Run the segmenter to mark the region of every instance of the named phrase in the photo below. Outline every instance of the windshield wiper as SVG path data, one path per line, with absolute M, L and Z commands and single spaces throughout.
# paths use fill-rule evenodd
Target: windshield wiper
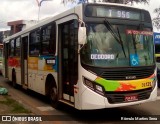
M 121 45 L 125 58 L 126 58 L 126 54 L 124 48 L 123 42 L 121 38 L 121 35 L 120 35 L 118 27 L 117 26 L 118 35 L 115 33 L 112 26 L 109 22 L 109 20 L 108 22 L 105 18 L 104 23 L 104 24 L 110 32 L 117 42 Z
M 135 37 L 133 35 L 133 31 L 132 34 L 132 39 L 135 52 L 136 55 L 137 53 L 136 44 Z
M 120 42 L 123 52 L 125 56 L 126 59 L 126 56 L 124 48 L 123 42 L 121 38 L 120 31 L 119 33 L 119 28 L 117 26 L 117 29 L 119 37 Z

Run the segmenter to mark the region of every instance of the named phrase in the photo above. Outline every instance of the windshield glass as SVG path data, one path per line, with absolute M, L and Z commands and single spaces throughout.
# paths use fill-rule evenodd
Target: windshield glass
M 85 44 L 81 50 L 81 60 L 83 64 L 86 64 L 91 66 L 104 67 L 116 67 L 137 66 L 146 66 L 153 65 L 154 61 L 154 50 L 154 46 L 153 42 L 152 33 L 151 31 L 147 31 L 150 29 L 144 29 L 143 31 L 139 30 L 136 30 L 139 28 L 135 26 L 115 25 L 109 25 L 112 27 L 110 28 L 104 24 L 92 24 L 88 23 L 87 25 L 86 23 L 87 31 L 87 44 Z

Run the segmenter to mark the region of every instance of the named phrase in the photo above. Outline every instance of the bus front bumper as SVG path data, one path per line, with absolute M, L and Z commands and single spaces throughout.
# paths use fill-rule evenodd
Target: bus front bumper
M 156 85 L 154 89 L 152 91 L 148 99 L 136 101 L 119 103 L 115 103 L 113 104 L 109 103 L 108 99 L 105 97 L 87 88 L 86 88 L 82 94 L 81 99 L 82 99 L 81 102 L 81 109 L 84 110 L 99 109 L 108 108 L 121 107 L 126 106 L 139 104 L 147 102 L 154 101 L 157 99 L 157 82 Z

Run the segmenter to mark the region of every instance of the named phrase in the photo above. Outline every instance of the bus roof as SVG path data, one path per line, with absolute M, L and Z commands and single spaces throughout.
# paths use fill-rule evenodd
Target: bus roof
M 43 20 L 31 27 L 25 29 L 15 34 L 10 36 L 3 40 L 5 41 L 2 42 L 6 42 L 6 43 L 10 41 L 8 40 L 15 38 L 19 36 L 19 35 L 26 34 L 31 31 L 46 24 L 51 23 L 51 22 L 61 18 L 72 13 L 72 14 L 76 12 L 75 11 L 78 7 L 82 7 L 83 5 L 84 4 L 80 4 L 76 6 L 61 13 L 51 17 Z M 143 9 L 138 8 L 131 6 L 122 4 L 112 3 L 103 3 L 99 2 L 97 3 L 85 3 L 86 5 L 90 5 L 88 4 L 93 5 L 93 4 L 96 5 L 96 4 L 103 5 L 113 5 L 118 7 L 119 6 L 130 8 L 140 9 L 141 10 L 145 10 Z M 147 11 L 146 9 L 145 11 Z
M 147 11 L 148 11 L 148 10 L 141 8 L 135 7 L 130 5 L 124 4 L 113 3 L 101 2 L 98 2 L 94 3 L 90 3 L 93 4 L 99 4 L 103 5 L 101 4 L 106 5 L 111 5 L 118 6 L 131 8 L 144 10 Z

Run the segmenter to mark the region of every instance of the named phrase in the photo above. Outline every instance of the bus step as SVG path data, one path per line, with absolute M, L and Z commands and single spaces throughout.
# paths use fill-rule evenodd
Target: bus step
M 65 100 L 60 100 L 58 101 L 68 105 L 72 107 L 74 107 L 74 104 Z

